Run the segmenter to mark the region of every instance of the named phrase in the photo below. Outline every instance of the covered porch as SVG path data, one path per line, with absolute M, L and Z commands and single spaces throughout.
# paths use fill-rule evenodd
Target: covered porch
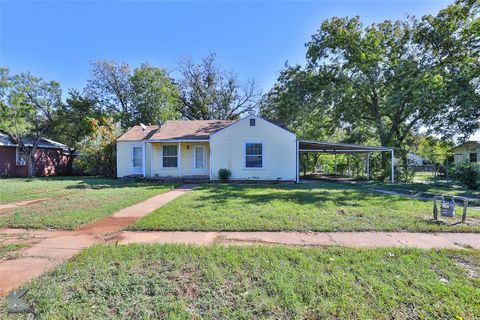
M 149 141 L 144 142 L 143 148 L 142 161 L 145 165 L 141 166 L 143 171 L 141 173 L 144 177 L 153 178 L 176 178 L 199 179 L 209 178 L 210 168 L 210 148 L 208 140 L 204 141 L 197 140 L 167 141 Z

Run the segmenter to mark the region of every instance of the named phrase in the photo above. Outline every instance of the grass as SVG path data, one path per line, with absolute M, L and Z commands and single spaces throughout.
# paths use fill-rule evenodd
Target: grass
M 325 182 L 323 183 L 291 185 L 242 185 L 226 184 L 201 186 L 157 210 L 129 227 L 134 230 L 182 230 L 205 231 L 435 231 L 480 232 L 480 211 L 469 210 L 467 223 L 454 225 L 449 222 L 445 223 L 432 221 L 432 203 L 398 196 L 385 195 L 371 191 L 364 187 Z M 459 221 L 458 215 L 453 221 Z
M 104 245 L 90 248 L 60 267 L 36 280 L 28 286 L 30 290 L 26 298 L 36 311 L 37 319 L 102 319 L 107 318 L 130 319 L 302 319 L 407 319 L 428 318 L 432 319 L 477 318 L 480 314 L 480 252 L 471 250 L 462 251 L 401 249 L 361 249 L 331 248 L 325 249 L 258 246 L 249 247 L 229 246 L 200 247 L 176 245 L 132 245 L 124 246 Z M 5 300 L 0 313 L 5 312 Z M 17 319 L 23 316 L 10 316 Z
M 21 249 L 27 247 L 27 244 L 23 243 L 4 243 L 0 242 L 0 261 L 13 258 L 16 256 L 16 252 Z
M 173 188 L 175 184 L 164 184 L 126 181 L 122 180 L 88 177 L 62 178 L 2 179 L 2 184 L 7 185 L 6 192 L 2 192 L 2 198 L 10 202 L 37 198 L 52 197 L 52 199 L 47 201 L 7 210 L 3 210 L 0 215 L 0 227 L 41 228 L 73 229 L 79 226 L 109 215 L 119 210 L 161 193 L 165 192 Z
M 480 190 L 469 190 L 464 187 L 451 183 L 442 182 L 432 183 L 423 183 L 419 182 L 407 183 L 396 183 L 396 184 L 377 182 L 372 182 L 374 183 L 365 184 L 366 187 L 371 188 L 382 189 L 400 192 L 400 193 L 415 194 L 430 196 L 443 194 L 444 195 L 449 195 L 462 196 L 470 198 L 476 199 L 475 204 L 480 204 Z
M 0 204 L 3 204 L 35 199 L 62 196 L 68 195 L 78 191 L 81 187 L 85 188 L 92 186 L 106 184 L 112 184 L 114 180 L 105 178 L 89 177 L 45 177 L 43 178 L 8 178 L 0 179 L 0 182 L 2 186 L 2 191 L 0 194 Z

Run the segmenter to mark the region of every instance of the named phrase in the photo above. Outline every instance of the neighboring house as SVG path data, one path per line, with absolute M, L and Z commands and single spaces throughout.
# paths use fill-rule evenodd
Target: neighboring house
M 35 156 L 35 176 L 51 176 L 65 171 L 70 155 L 66 146 L 60 143 L 44 138 L 40 140 Z M 18 177 L 24 177 L 28 176 L 28 170 L 26 160 L 26 156 L 19 147 L 7 134 L 0 132 L 0 176 L 5 177 L 17 176 Z M 22 139 L 22 141 L 26 147 L 32 146 L 33 139 L 29 138 Z
M 407 155 L 407 160 L 409 165 L 416 166 L 420 166 L 424 165 L 426 161 L 419 155 L 414 153 L 409 152 Z
M 480 141 L 469 141 L 455 147 L 451 150 L 454 154 L 454 164 L 467 163 L 475 163 L 480 161 Z
M 232 172 L 231 180 L 261 180 L 297 181 L 298 163 L 298 142 L 295 134 L 281 126 L 257 116 L 251 115 L 239 120 L 230 121 L 222 120 L 178 120 L 166 121 L 162 126 L 134 126 L 117 139 L 117 177 L 136 175 L 164 178 L 168 177 L 177 178 L 203 178 L 213 180 L 218 180 L 218 170 L 222 168 L 228 169 Z

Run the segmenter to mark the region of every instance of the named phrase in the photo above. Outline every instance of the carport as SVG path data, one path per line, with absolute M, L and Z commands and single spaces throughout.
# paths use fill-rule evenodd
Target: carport
M 366 165 L 367 179 L 370 179 L 370 154 L 374 152 L 389 152 L 391 156 L 391 182 L 394 183 L 395 179 L 394 169 L 395 163 L 394 149 L 387 147 L 369 146 L 354 144 L 336 143 L 319 141 L 309 140 L 297 140 L 297 183 L 299 180 L 300 153 L 320 153 L 337 155 L 336 154 L 366 154 Z M 336 156 L 335 158 L 335 167 L 336 165 Z

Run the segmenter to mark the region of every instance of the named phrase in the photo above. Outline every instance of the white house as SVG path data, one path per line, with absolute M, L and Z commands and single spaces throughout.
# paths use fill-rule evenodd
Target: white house
M 162 126 L 134 126 L 117 139 L 117 176 L 121 177 L 133 175 L 140 175 L 145 177 L 174 178 L 208 178 L 212 180 L 218 180 L 218 171 L 222 168 L 228 169 L 232 172 L 231 180 L 288 181 L 298 181 L 298 143 L 296 135 L 281 126 L 257 116 L 251 115 L 239 120 L 230 121 L 222 120 L 178 120 L 166 121 Z
M 454 154 L 454 164 L 468 163 L 472 163 L 479 162 L 480 158 L 480 141 L 469 141 L 464 143 L 453 148 L 452 151 Z

